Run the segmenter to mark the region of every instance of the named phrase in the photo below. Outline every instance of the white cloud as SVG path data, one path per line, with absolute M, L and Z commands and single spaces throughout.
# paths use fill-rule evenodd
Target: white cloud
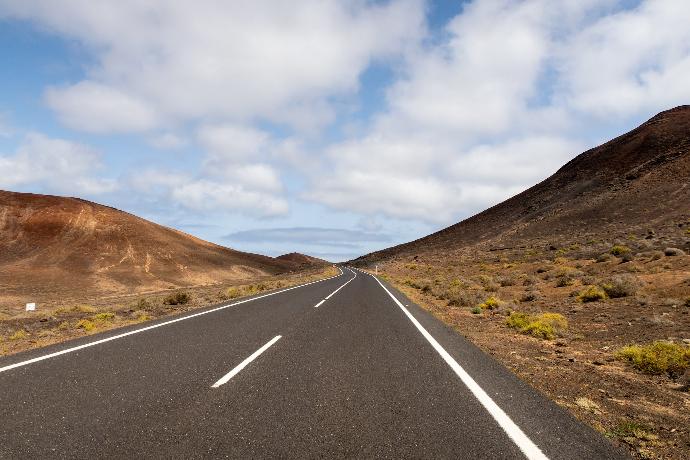
M 89 81 L 84 81 L 66 88 L 49 88 L 46 93 L 46 100 L 49 106 L 56 111 L 60 119 L 65 125 L 78 130 L 97 133 L 116 132 L 142 132 L 151 130 L 158 125 L 159 120 L 153 108 L 128 93 L 121 91 L 109 86 Z
M 228 170 L 224 174 L 226 178 L 231 179 L 237 184 L 241 184 L 253 190 L 259 190 L 279 194 L 283 189 L 278 173 L 271 166 L 266 164 L 255 163 L 253 164 L 245 164 Z
M 236 212 L 255 217 L 273 217 L 286 214 L 289 210 L 289 205 L 282 193 L 282 186 L 276 173 L 268 166 L 261 164 L 248 164 L 227 172 L 223 177 L 213 177 L 206 175 L 193 175 L 156 169 L 148 169 L 130 174 L 126 179 L 127 186 L 136 192 L 143 193 L 159 202 L 165 202 L 169 206 L 179 206 L 197 213 L 209 214 L 214 213 L 232 213 Z
M 261 217 L 269 217 L 287 214 L 289 207 L 286 200 L 268 193 L 248 189 L 238 184 L 216 182 L 204 179 L 177 184 L 171 190 L 171 196 L 176 202 L 189 209 L 200 212 L 219 211 L 240 211 L 246 214 Z
M 63 121 L 73 128 L 99 132 L 149 130 L 166 120 L 226 119 L 244 121 L 260 118 L 295 124 L 303 128 L 322 123 L 322 116 L 330 112 L 327 101 L 332 96 L 357 90 L 359 76 L 372 60 L 398 54 L 415 41 L 423 27 L 423 2 L 419 0 L 394 0 L 384 3 L 357 0 L 350 2 L 332 0 L 225 2 L 209 0 L 154 1 L 142 2 L 132 0 L 118 1 L 70 0 L 57 3 L 50 0 L 0 1 L 0 15 L 33 20 L 60 34 L 78 40 L 92 50 L 96 63 L 90 70 L 88 79 L 66 88 L 53 88 L 47 94 L 48 101 Z
M 589 131 L 599 132 L 606 127 L 599 117 L 613 114 L 612 124 L 619 123 L 621 118 L 644 117 L 690 100 L 690 86 L 686 82 L 690 66 L 690 14 L 685 2 L 667 0 L 645 1 L 632 11 L 624 9 L 621 1 L 600 0 L 552 2 L 545 0 L 482 0 L 465 5 L 462 13 L 447 24 L 445 37 L 410 55 L 402 75 L 387 91 L 388 109 L 376 116 L 369 130 L 326 148 L 327 155 L 319 171 L 311 172 L 312 188 L 305 197 L 339 209 L 449 224 L 498 202 L 544 179 L 587 146 Z
M 220 125 L 205 125 L 200 128 L 198 134 L 199 143 L 209 153 L 205 160 L 208 168 L 215 169 L 219 164 L 231 163 L 253 159 L 262 153 L 269 143 L 269 136 L 263 131 L 247 126 L 228 124 Z
M 196 164 L 187 158 L 196 172 L 149 173 L 128 183 L 198 212 L 237 211 L 255 216 L 280 215 L 289 210 L 281 167 L 288 165 L 307 178 L 307 188 L 299 195 L 337 209 L 380 218 L 384 216 L 448 224 L 504 199 L 541 180 L 586 147 L 591 138 L 690 99 L 690 27 L 690 10 L 682 0 L 644 0 L 631 9 L 624 0 L 477 0 L 464 4 L 461 14 L 449 21 L 443 33 L 425 36 L 422 0 L 365 1 L 307 0 L 299 2 L 132 1 L 40 0 L 0 1 L 0 15 L 28 19 L 84 45 L 94 58 L 82 81 L 46 90 L 45 99 L 67 126 L 90 132 L 138 132 L 158 149 L 181 148 L 187 140 L 174 133 L 187 131 L 202 150 Z M 351 99 L 367 66 L 390 59 L 393 81 L 385 91 L 385 106 L 369 118 L 359 118 Z M 329 143 L 326 126 L 337 122 L 342 140 Z M 266 128 L 274 123 L 294 127 L 283 137 Z M 1 164 L 21 164 L 19 151 Z M 363 101 L 375 109 L 377 101 Z
M 554 172 L 572 158 L 574 154 L 583 150 L 584 146 L 577 142 L 555 137 L 536 136 L 526 138 L 512 139 L 496 144 L 481 144 L 474 147 L 465 153 L 457 156 L 450 161 L 446 172 L 450 178 L 473 188 L 480 184 L 494 183 L 510 187 L 516 186 L 523 187 L 539 182 L 546 175 Z
M 420 52 L 409 65 L 409 77 L 397 83 L 389 92 L 389 99 L 394 120 L 383 120 L 388 123 L 403 124 L 405 129 L 445 130 L 455 132 L 461 131 L 469 135 L 494 134 L 504 131 L 524 108 L 528 98 L 535 93 L 534 81 L 538 76 L 549 47 L 545 36 L 547 32 L 542 25 L 547 12 L 540 2 L 481 1 L 468 5 L 463 13 L 451 21 L 446 30 L 450 37 L 448 41 L 437 47 Z
M 55 192 L 81 194 L 96 194 L 114 191 L 118 185 L 113 180 L 96 178 L 92 176 L 100 166 L 100 156 L 92 149 L 85 145 L 61 139 L 53 139 L 37 133 L 30 133 L 25 138 L 23 142 L 13 154 L 0 155 L 0 187 L 10 189 L 20 186 L 29 185 L 36 186 L 47 192 Z
M 148 143 L 152 146 L 160 150 L 176 150 L 185 147 L 188 143 L 187 139 L 171 132 L 164 132 L 164 133 L 154 136 L 148 138 Z
M 687 82 L 690 69 L 690 9 L 684 0 L 656 0 L 643 2 L 635 9 L 621 11 L 601 18 L 565 43 L 560 53 L 561 75 L 569 104 L 580 111 L 601 116 L 626 116 L 644 111 L 658 111 L 690 101 L 690 86 Z

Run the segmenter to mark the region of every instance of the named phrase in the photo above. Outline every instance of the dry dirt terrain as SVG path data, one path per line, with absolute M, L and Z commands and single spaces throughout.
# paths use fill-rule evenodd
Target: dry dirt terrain
M 170 228 L 164 227 L 116 209 L 75 198 L 0 191 L 0 307 L 19 308 L 28 302 L 47 303 L 56 299 L 78 301 L 82 298 L 161 290 L 180 287 L 249 280 L 269 275 L 275 275 L 322 264 L 320 260 L 301 257 L 274 258 L 237 251 L 210 243 Z
M 355 259 L 353 265 L 370 268 L 378 265 L 379 273 L 412 298 L 516 372 L 516 374 L 617 443 L 625 443 L 635 457 L 690 459 L 690 208 L 690 107 L 684 106 L 659 114 L 637 129 L 578 156 L 545 181 L 504 202 L 431 236 Z
M 38 311 L 26 312 L 11 308 L 0 308 L 0 356 L 40 347 L 91 334 L 185 312 L 223 302 L 304 283 L 337 275 L 339 271 L 333 266 L 322 264 L 316 267 L 281 275 L 259 277 L 249 282 L 237 281 L 140 294 L 90 298 L 84 297 L 77 301 L 56 298 L 50 302 L 40 305 Z

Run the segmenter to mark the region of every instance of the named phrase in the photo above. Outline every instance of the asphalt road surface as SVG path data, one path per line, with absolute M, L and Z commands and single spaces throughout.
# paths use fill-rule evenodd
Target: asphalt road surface
M 595 459 L 628 458 L 608 441 L 522 382 L 509 371 L 386 284 L 367 274 L 344 267 L 342 274 L 334 278 L 147 324 L 108 332 L 0 359 L 0 458 L 277 458 L 378 458 Z

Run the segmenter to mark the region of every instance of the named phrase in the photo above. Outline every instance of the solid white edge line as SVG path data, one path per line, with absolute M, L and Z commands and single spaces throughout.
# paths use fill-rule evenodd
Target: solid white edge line
M 316 308 L 317 308 L 323 304 L 326 300 L 327 299 L 324 299 L 322 300 L 317 304 L 313 307 Z
M 131 331 L 63 350 L 53 353 L 41 356 L 13 364 L 0 368 L 0 373 L 16 368 L 76 351 L 132 335 L 200 316 L 215 312 L 231 307 L 263 298 L 275 295 L 295 289 L 322 282 L 344 275 L 343 270 L 338 267 L 340 274 L 327 278 L 295 286 L 259 296 L 225 305 L 201 312 L 189 315 Z
M 433 347 L 453 370 L 472 393 L 529 460 L 549 460 L 544 454 L 493 400 L 457 362 L 416 319 L 386 287 L 381 282 L 378 278 L 370 274 L 402 310 L 405 314 Z
M 280 339 L 283 337 L 279 335 L 271 340 L 252 354 L 220 379 L 212 385 L 212 388 L 217 388 L 226 383 L 260 355 Z

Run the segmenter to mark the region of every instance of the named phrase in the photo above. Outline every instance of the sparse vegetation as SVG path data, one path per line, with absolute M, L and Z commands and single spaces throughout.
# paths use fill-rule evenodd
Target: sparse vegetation
M 499 276 L 495 279 L 501 287 L 503 287 L 512 286 L 516 284 L 515 279 L 514 277 L 510 276 Z
M 136 304 L 136 308 L 139 310 L 148 310 L 152 309 L 152 306 L 148 299 L 143 298 L 138 300 Z
M 457 307 L 468 307 L 475 306 L 481 302 L 481 297 L 479 293 L 472 291 L 462 290 L 460 291 L 455 291 L 451 292 L 448 299 L 449 301 L 449 305 Z
M 567 330 L 568 326 L 567 320 L 563 315 L 556 313 L 544 313 L 537 315 L 531 315 L 521 312 L 512 312 L 506 320 L 506 324 L 510 327 L 516 329 L 521 333 L 544 339 L 550 340 L 554 339 L 557 335 L 561 335 Z
M 651 432 L 649 428 L 638 422 L 630 420 L 623 420 L 614 428 L 606 433 L 606 436 L 610 438 L 620 438 L 629 443 L 635 439 L 652 440 L 656 438 Z
M 632 252 L 625 252 L 620 256 L 621 258 L 621 263 L 625 263 L 630 262 L 633 260 L 634 260 L 634 256 Z
M 20 340 L 25 339 L 28 337 L 28 333 L 21 329 L 16 331 L 11 335 L 9 336 L 9 340 Z
M 623 254 L 630 253 L 631 251 L 629 247 L 622 245 L 614 245 L 609 251 L 610 254 L 616 256 L 622 256 Z
M 606 299 L 607 297 L 606 292 L 600 288 L 596 286 L 590 286 L 578 293 L 577 300 L 584 303 L 597 301 Z
M 96 327 L 95 323 L 90 320 L 86 319 L 82 319 L 76 323 L 75 328 L 79 329 L 83 329 L 83 330 L 88 332 L 94 330 Z
M 479 306 L 476 306 L 471 309 L 471 313 L 476 314 L 480 314 L 484 312 L 483 308 Z
M 521 302 L 532 302 L 538 299 L 538 296 L 535 291 L 528 291 L 521 296 L 520 301 Z
M 94 315 L 93 318 L 94 320 L 102 322 L 113 320 L 115 318 L 115 314 L 110 312 L 104 312 Z
M 557 271 L 556 276 L 557 281 L 556 282 L 556 287 L 565 287 L 573 285 L 578 277 L 582 275 L 580 271 L 573 269 L 569 267 L 562 267 Z
M 83 313 L 95 313 L 98 311 L 96 307 L 89 305 L 77 305 L 72 308 L 73 313 L 74 312 Z
M 163 302 L 166 305 L 183 305 L 189 303 L 190 299 L 190 295 L 185 292 L 177 292 L 166 297 Z
M 606 262 L 611 260 L 611 254 L 607 253 L 603 253 L 598 256 L 597 255 L 596 261 L 597 263 L 601 263 Z
M 686 255 L 684 251 L 678 248 L 669 247 L 664 250 L 664 255 L 671 257 L 677 256 L 681 256 Z
M 493 296 L 487 298 L 483 303 L 479 305 L 480 308 L 485 309 L 492 310 L 499 307 L 501 302 L 500 301 L 500 300 Z
M 620 298 L 635 295 L 639 287 L 639 283 L 635 277 L 630 275 L 618 275 L 620 276 L 615 276 L 608 282 L 601 285 L 602 288 L 608 297 L 613 298 Z
M 480 275 L 478 278 L 479 283 L 481 284 L 486 292 L 494 292 L 498 291 L 499 287 L 499 285 L 495 282 L 493 278 L 487 275 Z
M 662 251 L 653 251 L 650 257 L 650 260 L 653 261 L 659 260 L 663 258 L 664 254 Z
M 670 342 L 661 341 L 657 341 L 650 344 L 644 345 L 632 345 L 623 348 L 616 353 L 616 357 L 621 360 L 627 362 L 635 369 L 643 373 L 654 375 L 659 375 L 666 374 L 673 378 L 680 377 L 690 366 L 690 347 Z

